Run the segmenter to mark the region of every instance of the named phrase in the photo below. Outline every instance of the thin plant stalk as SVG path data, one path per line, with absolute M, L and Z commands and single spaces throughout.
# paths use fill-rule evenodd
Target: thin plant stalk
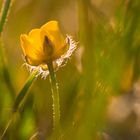
M 13 85 L 11 79 L 9 72 L 7 61 L 4 48 L 1 37 L 0 38 L 0 57 L 1 61 L 0 59 L 1 66 L 3 77 L 7 87 L 8 87 L 8 88 L 10 95 L 11 99 L 14 99 L 15 97 L 15 90 Z
M 30 75 L 25 84 L 21 90 L 16 98 L 13 108 L 13 112 L 16 112 L 18 109 L 20 105 L 20 104 L 24 98 L 27 93 L 33 82 L 36 78 L 38 73 L 38 70 L 34 70 Z
M 54 130 L 58 130 L 60 127 L 60 110 L 59 95 L 58 84 L 56 79 L 56 75 L 54 71 L 53 64 L 53 63 L 54 62 L 50 61 L 47 63 L 48 67 L 48 68 L 50 75 L 51 88 L 52 92 L 53 106 L 53 126 Z
M 38 70 L 34 70 L 36 71 L 33 71 L 27 80 L 25 84 L 21 90 L 20 91 L 17 97 L 16 98 L 14 105 L 12 109 L 12 114 L 11 118 L 8 122 L 1 136 L 0 140 L 3 140 L 5 136 L 5 135 L 7 132 L 12 123 L 13 118 L 14 114 L 18 111 L 22 102 L 27 94 L 27 93 L 29 90 L 32 84 L 36 78 L 38 73 Z
M 2 70 L 5 81 L 9 90 L 11 94 L 12 100 L 15 96 L 15 91 L 11 81 L 9 72 L 7 66 L 7 62 L 4 48 L 2 42 L 0 37 L 0 52 L 2 66 Z M 4 26 L 7 20 L 8 14 L 10 10 L 10 8 L 12 4 L 12 0 L 3 0 L 3 2 L 0 15 L 0 36 L 1 38 L 1 33 L 3 32 Z
M 7 131 L 11 125 L 12 123 L 12 117 L 8 122 L 0 138 L 0 140 L 3 140 Z
M 6 20 L 9 12 L 10 6 L 11 8 L 12 0 L 4 0 L 3 3 L 1 11 L 0 22 L 0 35 L 2 33 Z

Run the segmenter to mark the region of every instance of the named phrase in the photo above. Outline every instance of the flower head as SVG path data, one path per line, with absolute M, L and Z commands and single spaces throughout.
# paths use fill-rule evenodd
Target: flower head
M 56 70 L 66 62 L 66 61 L 71 55 L 75 49 L 76 47 L 76 43 L 72 40 L 70 36 L 67 35 L 66 38 L 64 37 L 59 28 L 58 22 L 56 21 L 50 21 L 44 25 L 39 29 L 34 29 L 30 31 L 28 35 L 24 34 L 23 33 L 20 37 L 21 46 L 23 51 L 24 56 L 27 66 L 29 66 L 30 70 L 34 70 L 34 69 L 38 68 L 43 77 L 45 77 L 47 76 L 49 72 L 48 73 L 47 63 L 50 61 L 52 61 L 55 68 L 55 70 Z

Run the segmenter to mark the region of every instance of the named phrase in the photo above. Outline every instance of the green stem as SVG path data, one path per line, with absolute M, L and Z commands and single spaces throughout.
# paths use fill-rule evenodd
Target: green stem
M 0 139 L 1 140 L 3 140 L 6 133 L 12 122 L 12 119 L 10 119 L 7 124 L 4 130 Z
M 5 81 L 7 84 L 7 85 L 9 88 L 11 95 L 11 96 L 13 99 L 15 95 L 13 94 L 15 93 L 14 88 L 11 81 L 9 72 L 6 63 L 7 65 L 6 60 L 4 49 L 2 44 L 1 37 L 0 39 L 0 52 L 2 63 L 3 68 L 2 70 L 5 80 Z M 12 3 L 12 0 L 3 0 L 2 9 L 1 8 L 0 23 L 0 37 L 1 35 L 1 34 L 3 30 L 5 24 L 9 11 L 10 8 Z
M 19 108 L 21 103 L 25 97 L 25 96 L 27 93 L 33 82 L 36 78 L 37 76 L 38 70 L 34 70 L 36 71 L 33 71 L 27 80 L 25 84 L 21 90 L 16 98 L 13 108 L 12 113 L 11 119 L 9 120 L 4 130 L 0 139 L 1 140 L 3 140 L 5 136 L 5 135 L 7 132 L 12 123 L 13 117 L 15 113 L 16 113 Z
M 24 98 L 27 92 L 31 86 L 33 82 L 36 78 L 36 76 L 38 72 L 38 70 L 34 70 L 36 71 L 33 71 L 27 80 L 25 84 L 21 90 L 16 98 L 13 108 L 13 112 L 16 112 L 18 109 L 21 102 Z
M 52 92 L 53 106 L 53 124 L 54 130 L 58 130 L 60 126 L 60 108 L 59 99 L 59 95 L 58 86 L 55 73 L 54 70 L 52 61 L 50 61 L 47 63 L 50 75 L 50 79 Z
M 12 2 L 12 0 L 4 0 L 2 7 L 0 21 L 0 35 L 2 33 L 4 25 L 6 21 L 6 19 L 8 15 L 9 10 Z
M 1 36 L 0 39 L 0 56 L 1 70 L 3 77 L 8 89 L 12 100 L 16 99 L 15 98 L 15 90 L 12 82 L 11 79 L 9 72 L 7 61 L 6 57 L 4 56 L 6 56 L 4 47 L 2 41 Z

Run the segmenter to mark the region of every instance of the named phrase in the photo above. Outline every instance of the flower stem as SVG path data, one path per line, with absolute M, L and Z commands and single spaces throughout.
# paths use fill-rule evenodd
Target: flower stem
M 56 78 L 56 76 L 54 70 L 52 61 L 50 61 L 47 63 L 48 67 L 48 68 L 50 75 L 51 88 L 52 92 L 53 106 L 53 125 L 54 131 L 56 130 L 57 130 L 57 132 L 60 127 L 60 110 L 59 97 L 58 84 Z

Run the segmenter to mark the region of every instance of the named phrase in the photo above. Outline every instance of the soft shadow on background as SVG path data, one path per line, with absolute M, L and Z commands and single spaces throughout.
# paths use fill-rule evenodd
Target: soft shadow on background
M 19 40 L 20 34 L 27 33 L 34 28 L 40 28 L 42 25 L 51 20 L 58 20 L 61 28 L 64 34 L 70 34 L 78 43 L 77 49 L 65 67 L 63 67 L 56 73 L 59 84 L 61 112 L 62 136 L 62 140 L 140 140 L 140 14 L 140 1 L 138 0 L 81 0 L 14 0 L 9 16 L 2 35 L 3 45 L 5 50 L 7 67 L 10 74 L 10 80 L 12 85 L 7 84 L 9 79 L 6 81 L 2 70 L 2 66 L 0 63 L 0 134 L 1 134 L 10 117 L 14 98 L 25 82 L 29 75 L 28 70 L 23 65 L 23 58 Z M 52 139 L 52 100 L 49 79 L 47 76 L 46 80 L 39 78 L 35 81 L 26 99 L 22 105 L 21 113 L 15 115 L 14 123 L 13 124 L 8 131 L 7 138 L 10 140 L 24 140 L 31 139 L 34 134 L 38 134 L 31 140 L 45 140 Z

